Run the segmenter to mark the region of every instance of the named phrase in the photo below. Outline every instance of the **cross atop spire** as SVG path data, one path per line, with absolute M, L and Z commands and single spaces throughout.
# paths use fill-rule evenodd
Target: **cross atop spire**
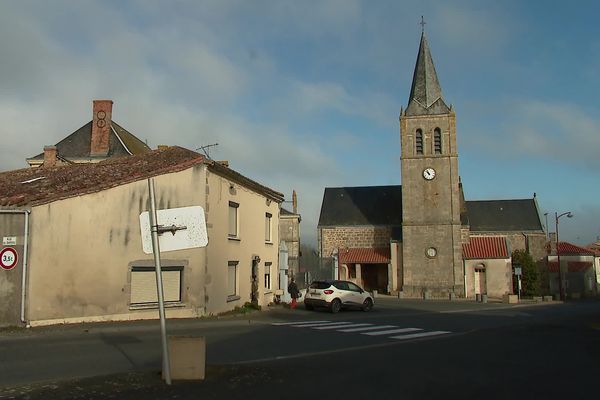
M 424 34 L 424 28 L 426 24 L 425 20 L 424 22 L 424 18 L 425 17 L 421 16 L 421 22 L 419 23 L 421 26 L 422 30 L 422 34 Z
M 421 24 L 422 28 L 422 32 L 418 54 L 414 71 L 409 101 L 406 111 L 406 115 L 419 115 L 442 114 L 448 113 L 450 109 L 443 101 L 441 87 L 439 83 L 435 68 L 427 41 L 424 32 L 424 21 L 422 16 Z

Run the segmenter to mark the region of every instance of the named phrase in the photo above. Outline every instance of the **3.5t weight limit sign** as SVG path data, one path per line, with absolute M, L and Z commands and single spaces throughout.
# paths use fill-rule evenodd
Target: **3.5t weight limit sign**
M 10 270 L 15 267 L 17 263 L 18 257 L 16 250 L 9 247 L 0 250 L 0 267 L 5 270 Z

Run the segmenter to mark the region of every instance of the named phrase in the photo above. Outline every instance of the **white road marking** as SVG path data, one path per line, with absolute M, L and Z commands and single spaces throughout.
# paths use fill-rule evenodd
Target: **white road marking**
M 376 336 L 392 334 L 397 333 L 401 333 L 418 331 L 422 331 L 424 329 L 416 328 L 400 328 L 402 329 L 386 330 L 382 331 L 370 332 L 360 333 L 363 335 Z
M 397 326 L 387 325 L 378 325 L 380 326 L 374 325 L 376 326 L 371 326 L 359 328 L 344 329 L 340 329 L 339 332 L 358 332 L 371 330 L 382 329 L 393 328 L 397 328 Z
M 349 322 L 344 325 L 329 326 L 321 327 L 314 327 L 311 329 L 322 330 L 327 330 L 343 328 L 356 327 L 370 325 L 372 324 L 365 324 L 367 323 L 361 324 L 356 324 Z
M 343 325 L 351 323 L 346 321 L 347 322 L 334 322 L 314 323 L 309 323 L 297 325 L 291 325 L 289 326 L 297 328 L 302 327 L 309 327 L 328 326 Z
M 428 332 L 425 332 L 410 334 L 398 336 L 392 336 L 388 338 L 393 339 L 403 340 L 416 338 L 440 335 L 451 333 L 452 332 L 446 331 L 432 331 Z
M 301 324 L 314 323 L 318 323 L 331 322 L 329 321 L 296 321 L 294 322 L 283 322 L 273 323 L 270 325 L 279 326 L 292 325 Z

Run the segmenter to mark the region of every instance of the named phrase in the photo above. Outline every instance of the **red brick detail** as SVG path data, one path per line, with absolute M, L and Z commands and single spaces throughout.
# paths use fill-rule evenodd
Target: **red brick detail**
M 112 122 L 112 110 L 113 100 L 93 100 L 93 116 L 91 138 L 91 143 L 90 156 L 107 156 L 109 151 L 109 141 Z
M 339 249 L 338 254 L 340 264 L 356 263 L 367 264 L 388 264 L 391 258 L 390 251 L 390 247 L 386 248 L 357 248 Z
M 463 259 L 487 259 L 510 258 L 506 243 L 506 238 L 502 236 L 470 236 L 470 242 L 463 244 Z

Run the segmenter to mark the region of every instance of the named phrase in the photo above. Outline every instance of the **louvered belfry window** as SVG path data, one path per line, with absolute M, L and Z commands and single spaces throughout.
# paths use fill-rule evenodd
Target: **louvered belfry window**
M 434 153 L 437 154 L 442 154 L 442 143 L 441 132 L 440 128 L 435 128 L 434 133 Z
M 421 129 L 417 129 L 416 134 L 416 154 L 423 154 L 423 133 Z

